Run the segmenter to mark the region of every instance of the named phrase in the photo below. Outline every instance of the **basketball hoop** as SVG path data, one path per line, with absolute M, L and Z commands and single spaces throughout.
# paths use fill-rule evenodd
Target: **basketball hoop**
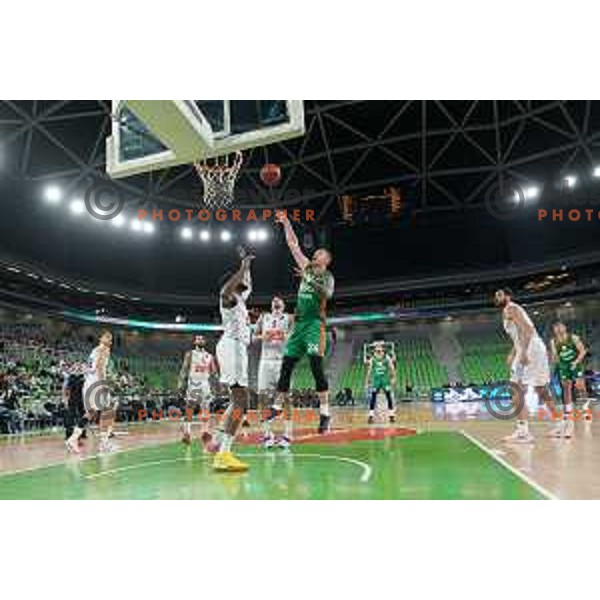
M 213 159 L 207 159 L 194 163 L 194 166 L 203 183 L 203 202 L 208 209 L 212 210 L 220 208 L 223 209 L 229 209 L 233 205 L 235 197 L 235 185 L 243 160 L 242 152 L 236 151 L 235 153 L 217 157 Z

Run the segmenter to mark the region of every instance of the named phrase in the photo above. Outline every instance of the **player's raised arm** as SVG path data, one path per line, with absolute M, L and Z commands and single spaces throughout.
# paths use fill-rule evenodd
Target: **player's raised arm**
M 249 281 L 250 269 L 250 265 L 255 256 L 251 255 L 247 255 L 242 260 L 239 269 L 226 282 L 221 290 L 221 296 L 226 302 L 230 302 L 233 298 L 233 294 L 238 286 Z
M 285 215 L 279 215 L 279 221 L 283 226 L 287 245 L 299 268 L 303 269 L 308 265 L 310 261 L 304 254 L 300 248 L 299 242 L 291 224 Z

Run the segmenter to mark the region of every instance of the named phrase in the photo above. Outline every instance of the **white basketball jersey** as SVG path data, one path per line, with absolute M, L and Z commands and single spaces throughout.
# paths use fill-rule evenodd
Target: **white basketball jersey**
M 237 294 L 232 294 L 237 303 L 231 308 L 223 307 L 222 297 L 220 301 L 220 310 L 223 328 L 223 336 L 227 338 L 239 341 L 247 345 L 250 343 L 251 332 L 248 313 L 245 301 L 241 295 Z
M 213 363 L 213 357 L 210 353 L 203 349 L 199 350 L 194 349 L 191 352 L 190 368 L 188 382 L 195 384 L 202 382 L 208 381 L 210 376 Z
M 514 321 L 504 318 L 503 323 L 504 329 L 511 339 L 515 348 L 520 350 L 522 345 L 520 340 L 518 327 Z M 504 315 L 507 307 L 512 307 L 523 314 L 524 321 L 530 325 L 534 331 L 533 338 L 539 338 L 539 336 L 532 321 L 526 311 L 518 304 L 510 302 L 504 310 Z
M 285 342 L 290 328 L 290 321 L 288 313 L 282 313 L 273 312 L 271 313 L 264 313 L 261 318 L 262 324 L 262 337 L 261 360 L 279 360 L 282 358 L 285 346 Z
M 97 364 L 101 354 L 102 350 L 101 346 L 98 346 L 93 349 L 88 358 L 85 375 L 85 382 L 88 386 L 97 381 Z

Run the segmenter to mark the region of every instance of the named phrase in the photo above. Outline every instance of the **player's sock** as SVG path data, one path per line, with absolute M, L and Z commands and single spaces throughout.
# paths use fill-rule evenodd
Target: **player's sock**
M 373 410 L 369 410 L 369 417 L 372 417 L 372 419 L 375 415 L 375 411 Z
M 324 406 L 323 403 L 320 407 L 320 415 L 328 417 L 330 416 L 330 411 L 329 404 L 325 404 Z
M 231 452 L 231 449 L 233 441 L 233 436 L 229 434 L 225 433 L 223 433 L 221 438 L 220 447 L 220 452 Z
M 286 420 L 284 423 L 284 436 L 290 440 L 292 439 L 293 431 L 293 421 L 291 420 Z
M 100 432 L 99 439 L 99 448 L 100 452 L 108 451 L 111 447 L 109 439 L 109 432 L 107 431 L 102 431 L 104 432 Z
M 191 433 L 191 424 L 189 421 L 185 421 L 183 424 L 183 430 L 184 434 L 186 434 L 190 435 Z
M 83 429 L 78 427 L 73 428 L 73 432 L 69 438 L 68 437 L 68 442 L 73 444 L 76 443 L 79 438 L 83 432 Z
M 517 431 L 522 434 L 525 435 L 529 433 L 528 421 L 526 420 L 518 420 L 517 423 Z
M 272 434 L 271 426 L 271 422 L 267 419 L 266 419 L 262 421 L 262 425 L 263 435 L 266 437 L 270 437 Z

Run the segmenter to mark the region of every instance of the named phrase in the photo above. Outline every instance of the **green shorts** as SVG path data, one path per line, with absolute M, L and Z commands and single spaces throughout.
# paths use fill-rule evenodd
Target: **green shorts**
M 324 356 L 326 347 L 326 333 L 325 324 L 319 319 L 310 319 L 308 320 L 299 320 L 295 322 L 291 333 L 287 341 L 284 353 L 285 356 L 300 358 L 305 355 L 312 356 Z
M 559 378 L 563 381 L 574 381 L 583 377 L 583 367 L 579 364 L 574 367 L 571 366 L 571 364 L 563 363 L 559 363 L 557 366 L 557 371 Z
M 371 388 L 378 391 L 381 390 L 385 392 L 386 391 L 390 391 L 391 389 L 391 384 L 389 380 L 385 379 L 374 379 Z

